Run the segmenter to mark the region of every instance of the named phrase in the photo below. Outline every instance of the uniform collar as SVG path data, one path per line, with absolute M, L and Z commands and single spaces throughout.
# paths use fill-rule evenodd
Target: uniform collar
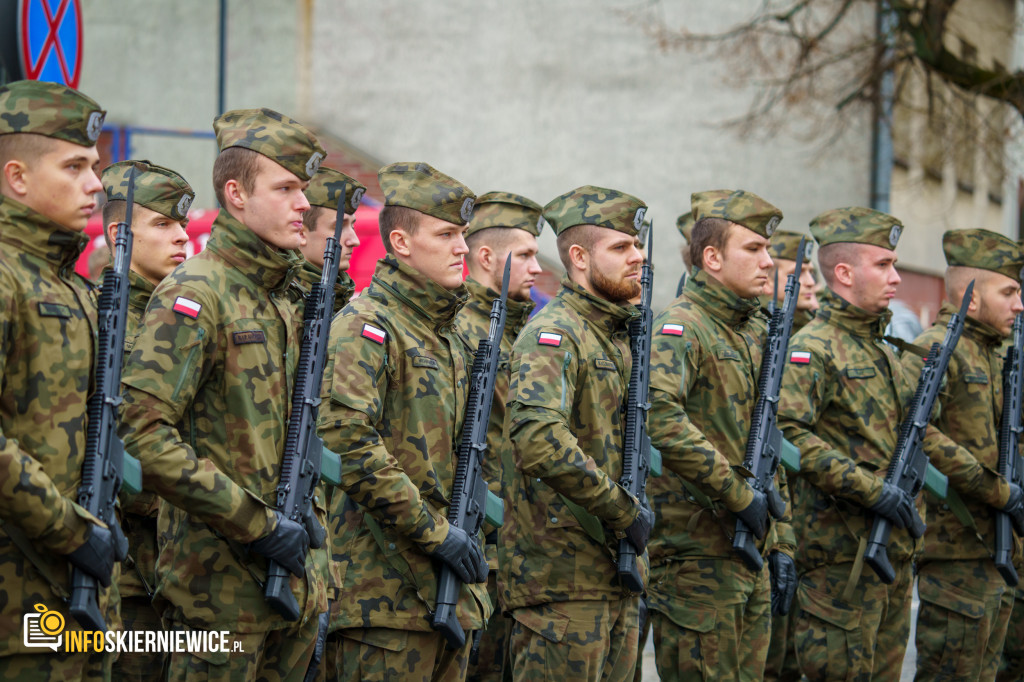
M 963 336 L 972 339 L 984 346 L 997 346 L 1005 342 L 1005 337 L 991 326 L 973 318 L 967 315 L 964 324 Z M 953 315 L 959 311 L 959 307 L 949 302 L 944 302 L 941 306 L 934 325 L 946 326 Z
M 265 289 L 281 291 L 287 288 L 299 270 L 303 261 L 301 254 L 294 250 L 283 251 L 269 245 L 242 223 L 230 215 L 226 210 L 222 209 L 215 220 L 207 247 L 244 274 L 257 285 Z
M 0 197 L 0 222 L 4 223 L 0 230 L 0 242 L 13 246 L 19 250 L 41 257 L 62 269 L 73 267 L 89 241 L 84 232 L 77 232 L 66 228 L 19 202 L 8 197 Z
M 742 298 L 730 290 L 702 269 L 697 269 L 693 275 L 688 278 L 684 288 L 683 295 L 706 311 L 730 326 L 740 325 L 761 310 L 761 301 L 757 298 Z
M 465 285 L 469 293 L 469 298 L 466 304 L 466 308 L 485 317 L 489 316 L 494 300 L 500 298 L 500 293 L 470 278 L 465 279 Z M 505 335 L 515 339 L 528 320 L 535 306 L 534 301 L 518 301 L 508 297 L 506 317 Z
M 857 336 L 872 338 L 882 338 L 886 327 L 892 316 L 892 311 L 888 309 L 879 313 L 871 313 L 852 304 L 841 297 L 830 289 L 826 287 L 819 298 L 820 307 L 816 316 L 837 327 Z
M 319 267 L 307 260 L 303 260 L 302 264 L 296 275 L 296 279 L 300 281 L 303 286 L 303 290 L 308 292 L 314 284 L 319 283 L 322 278 L 322 268 Z M 351 296 L 355 289 L 354 282 L 346 271 L 339 270 L 335 285 L 336 296 Z
M 408 305 L 422 316 L 442 324 L 451 322 L 468 298 L 468 292 L 464 284 L 455 289 L 450 290 L 438 284 L 422 273 L 399 261 L 390 254 L 378 261 L 372 281 L 372 285 L 383 289 Z
M 595 295 L 573 282 L 565 274 L 561 281 L 561 288 L 557 296 L 587 319 L 592 324 L 603 326 L 609 333 L 619 331 L 625 328 L 625 323 L 639 314 L 635 306 L 628 304 L 618 304 Z
M 155 289 L 155 285 L 134 271 L 130 269 L 128 274 L 129 288 L 129 305 L 136 308 L 145 309 L 152 294 Z

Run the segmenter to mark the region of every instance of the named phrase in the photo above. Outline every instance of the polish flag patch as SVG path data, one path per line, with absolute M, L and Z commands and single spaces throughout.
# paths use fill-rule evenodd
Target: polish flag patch
M 799 351 L 793 351 L 790 356 L 790 362 L 797 364 L 809 364 L 811 359 L 811 355 L 809 352 Z
M 684 326 L 677 324 L 666 324 L 661 328 L 661 333 L 668 335 L 682 336 L 684 331 Z
M 539 344 L 557 347 L 561 345 L 562 335 L 553 333 L 542 333 L 539 335 L 538 342 Z
M 201 304 L 192 300 L 179 296 L 176 299 L 172 308 L 174 312 L 179 313 L 193 319 L 197 319 L 200 313 L 202 306 Z
M 372 340 L 379 344 L 383 344 L 386 337 L 386 332 L 383 330 L 368 324 L 364 324 L 361 334 L 362 337 Z

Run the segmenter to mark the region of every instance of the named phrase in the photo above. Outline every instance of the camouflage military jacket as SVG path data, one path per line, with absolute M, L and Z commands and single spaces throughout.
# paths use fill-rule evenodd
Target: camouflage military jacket
M 788 478 L 795 508 L 801 511 L 794 516 L 794 530 L 799 542 L 796 561 L 809 569 L 820 565 L 855 561 L 860 537 L 867 536 L 873 517 L 866 509 L 877 500 L 896 444 L 900 424 L 915 387 L 881 335 L 892 313 L 873 314 L 852 305 L 826 288 L 816 317 L 790 340 L 788 365 L 784 374 L 778 417 L 784 436 L 801 450 L 801 472 Z M 905 530 L 893 530 L 887 554 L 892 561 L 910 560 L 917 544 Z M 929 429 L 923 444 L 929 455 L 935 446 L 934 429 Z
M 341 455 L 343 483 L 331 500 L 333 594 L 332 629 L 376 627 L 427 632 L 436 597 L 437 568 L 425 552 L 435 550 L 448 534 L 447 512 L 456 466 L 455 454 L 468 396 L 469 350 L 455 330 L 455 315 L 467 298 L 464 287 L 451 292 L 390 256 L 379 261 L 370 288 L 346 306 L 331 326 L 332 350 L 326 371 L 320 426 L 326 446 Z M 483 584 L 464 585 L 457 609 L 458 620 L 467 631 L 481 628 L 492 610 Z
M 258 632 L 290 626 L 264 601 L 265 559 L 247 553 L 243 545 L 271 531 L 295 369 L 302 326 L 301 295 L 289 286 L 299 262 L 298 253 L 275 251 L 225 211 L 220 211 L 206 249 L 177 268 L 155 288 L 137 341 L 123 373 L 125 391 L 121 430 L 127 450 L 142 462 L 145 487 L 171 503 L 161 505 L 158 530 L 169 539 L 158 557 L 156 599 L 166 619 L 200 628 Z M 326 609 L 327 554 L 324 549 L 309 551 L 304 579 L 291 577 L 291 588 L 306 619 Z M 317 509 L 326 523 L 326 509 Z
M 722 509 L 740 510 L 749 504 L 753 496 L 743 476 L 734 468 L 743 464 L 753 409 L 758 396 L 757 385 L 767 327 L 757 299 L 739 298 L 702 269 L 687 281 L 682 295 L 654 320 L 651 359 L 651 409 L 648 426 L 653 446 L 662 451 L 664 474 L 648 480 L 648 493 L 658 520 L 649 547 L 652 565 L 651 594 L 669 598 L 675 593 L 671 585 L 659 585 L 659 568 L 672 561 L 706 557 L 738 559 L 731 546 L 736 518 Z M 707 498 L 699 501 L 683 485 L 684 480 Z M 773 545 L 761 540 L 759 547 L 765 554 Z M 778 488 L 787 499 L 785 486 L 778 482 Z M 779 546 L 792 555 L 793 547 Z
M 1003 506 L 1009 498 L 1009 484 L 997 474 L 999 433 L 1002 407 L 1002 374 L 1003 356 L 999 351 L 1004 339 L 997 331 L 967 316 L 961 337 L 950 361 L 944 384 L 933 413 L 933 422 L 939 429 L 937 436 L 938 448 L 930 455 L 931 462 L 946 475 L 971 515 L 984 542 L 955 516 L 948 505 L 934 498 L 928 499 L 924 559 L 987 559 L 994 550 L 994 506 Z M 948 303 L 943 305 L 933 326 L 924 331 L 914 344 L 927 348 L 942 341 L 949 321 L 957 310 Z M 909 378 L 915 385 L 920 375 L 924 360 L 906 351 L 901 360 Z
M 503 458 L 505 521 L 499 532 L 499 593 L 504 610 L 558 601 L 619 599 L 627 594 L 618 583 L 616 564 L 618 540 L 637 514 L 638 502 L 617 483 L 622 474 L 623 411 L 631 366 L 628 321 L 637 314 L 635 307 L 607 302 L 563 277 L 561 291 L 522 330 L 512 349 L 507 428 L 509 436 Z M 565 501 L 578 505 L 602 523 L 603 543 L 591 536 Z M 641 569 L 646 582 L 646 558 Z
M 333 310 L 335 315 L 348 303 L 354 293 L 355 285 L 351 277 L 345 271 L 339 271 L 335 287 L 335 296 Z M 308 295 L 314 284 L 320 282 L 323 270 L 305 259 L 296 275 L 295 283 L 304 295 Z
M 492 492 L 500 497 L 502 488 L 500 455 L 503 441 L 503 432 L 509 383 L 509 358 L 515 340 L 526 323 L 535 305 L 533 301 L 519 301 L 508 299 L 505 329 L 500 342 L 500 357 L 489 423 L 487 442 L 487 453 L 483 465 L 484 478 Z M 490 314 L 493 301 L 500 298 L 500 293 L 467 278 L 465 282 L 470 297 L 456 318 L 456 327 L 475 354 L 481 340 L 487 338 L 490 326 Z M 488 544 L 488 558 L 492 569 L 497 568 L 497 555 Z M 487 533 L 494 529 L 486 528 Z
M 0 384 L 0 469 L 3 473 L 0 489 L 0 579 L 4 583 L 0 592 L 0 656 L 40 651 L 23 646 L 22 619 L 38 603 L 62 613 L 69 630 L 79 628 L 61 599 L 69 593 L 69 566 L 62 556 L 83 544 L 90 524 L 100 522 L 74 501 L 80 481 L 86 439 L 87 399 L 92 389 L 97 306 L 88 282 L 74 273 L 74 264 L 88 240 L 83 234 L 69 231 L 10 198 L 0 197 Z M 117 590 L 101 590 L 101 601 L 108 627 L 118 628 Z M 12 543 L 9 532 L 28 538 L 42 567 L 36 568 Z

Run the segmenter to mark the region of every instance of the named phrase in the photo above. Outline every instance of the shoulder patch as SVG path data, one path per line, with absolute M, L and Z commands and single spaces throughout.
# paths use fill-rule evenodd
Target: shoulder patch
M 538 344 L 557 347 L 560 346 L 562 339 L 562 334 L 543 332 L 538 336 Z
M 365 323 L 362 329 L 361 336 L 374 341 L 379 344 L 383 344 L 386 338 L 386 332 L 383 330 L 369 324 Z
M 666 335 L 682 336 L 684 331 L 684 326 L 679 324 L 665 324 L 662 328 L 660 333 Z
M 187 298 L 179 296 L 175 300 L 174 304 L 172 308 L 174 312 L 184 315 L 192 319 L 197 319 L 202 308 L 202 304 Z
M 802 351 L 793 351 L 790 355 L 790 362 L 796 364 L 810 364 L 811 356 L 810 352 Z

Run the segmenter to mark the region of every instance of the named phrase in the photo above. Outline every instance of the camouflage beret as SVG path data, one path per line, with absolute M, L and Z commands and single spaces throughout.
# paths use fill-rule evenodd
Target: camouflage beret
M 135 204 L 141 205 L 176 221 L 187 220 L 188 212 L 195 195 L 194 190 L 180 175 L 173 171 L 145 160 L 137 161 L 130 160 L 116 163 L 103 170 L 101 180 L 108 201 L 119 200 L 127 202 L 128 178 L 131 168 L 136 168 L 136 173 L 133 199 Z
M 548 203 L 543 210 L 544 217 L 552 226 L 557 236 L 575 225 L 587 224 L 612 229 L 640 238 L 641 242 L 645 241 L 644 218 L 648 206 L 642 201 L 631 195 L 614 190 L 588 185 L 584 185 L 561 195 Z
M 724 219 L 741 225 L 765 238 L 770 238 L 783 218 L 781 210 L 755 194 L 741 190 L 713 190 L 702 192 L 696 192 L 691 195 L 691 205 L 694 222 L 700 221 L 705 218 L 715 218 Z
M 384 194 L 386 205 L 407 207 L 456 225 L 467 225 L 472 217 L 476 197 L 468 187 L 424 163 L 412 162 L 398 162 L 381 168 L 378 172 L 379 183 Z
M 472 217 L 466 232 L 467 237 L 481 230 L 494 227 L 522 229 L 538 237 L 544 225 L 541 206 L 535 202 L 519 195 L 506 192 L 489 192 L 477 198 Z
M 1024 275 L 1024 251 L 1019 243 L 1002 234 L 983 229 L 961 229 L 944 232 L 942 243 L 947 265 L 971 267 L 993 271 L 1007 276 L 1014 280 L 1021 280 Z
M 784 259 L 793 261 L 797 260 L 800 241 L 807 236 L 802 234 L 790 231 L 778 230 L 771 237 L 768 249 L 769 253 L 773 259 Z M 814 241 L 808 238 L 805 244 L 804 262 L 810 260 L 813 250 Z
M 99 139 L 106 113 L 95 101 L 75 90 L 59 84 L 41 81 L 22 80 L 10 83 L 0 88 L 0 135 L 16 133 L 31 133 L 67 141 L 85 147 L 93 147 Z
M 345 187 L 344 208 L 346 214 L 354 214 L 366 189 L 364 185 L 351 177 L 334 169 L 321 167 L 311 180 L 305 194 L 311 206 L 320 206 L 337 211 L 341 190 Z
M 695 223 L 693 211 L 691 211 L 681 215 L 677 218 L 676 225 L 677 228 L 683 237 L 689 242 L 691 239 L 692 230 Z
M 264 155 L 305 181 L 311 180 L 327 154 L 314 134 L 298 122 L 270 109 L 262 108 L 229 111 L 217 117 L 213 125 L 220 152 L 231 147 L 247 148 Z
M 893 216 L 872 209 L 861 207 L 850 207 L 825 211 L 811 220 L 810 231 L 820 246 L 836 243 L 857 243 L 873 245 L 894 251 L 903 229 L 901 221 Z

